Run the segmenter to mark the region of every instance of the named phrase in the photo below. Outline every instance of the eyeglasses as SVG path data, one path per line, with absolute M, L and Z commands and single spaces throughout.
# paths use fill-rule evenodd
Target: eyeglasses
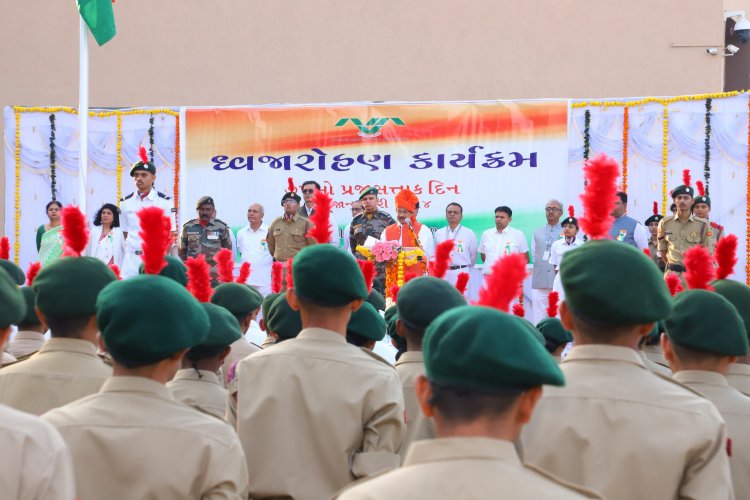
M 293 199 L 289 198 L 282 200 L 282 204 L 297 204 L 297 201 Z
M 313 194 L 315 191 L 315 189 L 304 189 L 302 190 L 303 194 Z
M 554 207 L 545 207 L 545 210 L 549 212 L 562 211 L 560 208 Z

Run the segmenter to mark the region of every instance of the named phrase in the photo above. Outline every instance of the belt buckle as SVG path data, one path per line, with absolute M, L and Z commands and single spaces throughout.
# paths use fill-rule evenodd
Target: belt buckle
M 135 255 L 141 255 L 143 254 L 142 250 L 136 250 L 135 253 Z

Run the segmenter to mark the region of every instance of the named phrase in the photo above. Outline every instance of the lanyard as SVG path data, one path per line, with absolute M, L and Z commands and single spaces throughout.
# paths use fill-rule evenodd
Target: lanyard
M 555 233 L 559 233 L 560 228 L 559 224 L 554 226 L 550 226 L 552 230 L 549 233 L 545 227 L 545 240 L 546 250 L 550 250 L 552 244 L 556 238 Z
M 461 227 L 460 223 L 456 228 L 456 230 L 451 232 L 449 226 L 446 226 L 446 240 L 450 239 L 451 240 L 455 240 L 459 233 L 461 228 Z M 450 237 L 450 234 L 453 234 L 453 237 Z

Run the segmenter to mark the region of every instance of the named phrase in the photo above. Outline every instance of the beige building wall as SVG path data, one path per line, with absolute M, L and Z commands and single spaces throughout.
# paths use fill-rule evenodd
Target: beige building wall
M 735 9 L 742 0 L 321 0 L 123 0 L 114 4 L 118 35 L 104 47 L 90 46 L 91 107 L 121 107 L 391 100 L 458 100 L 556 97 L 581 98 L 686 94 L 722 91 L 724 58 L 707 56 L 706 46 L 722 47 L 724 34 L 723 13 L 726 4 Z M 78 16 L 72 0 L 0 0 L 0 105 L 76 105 L 78 98 Z M 4 175 L 0 177 L 0 193 L 4 201 Z

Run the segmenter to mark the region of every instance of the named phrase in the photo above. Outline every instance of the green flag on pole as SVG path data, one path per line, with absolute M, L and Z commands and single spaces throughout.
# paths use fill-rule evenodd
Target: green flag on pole
M 114 37 L 116 33 L 116 29 L 112 4 L 112 0 L 77 0 L 77 4 L 80 15 L 89 28 L 92 34 L 99 46 L 103 45 Z

